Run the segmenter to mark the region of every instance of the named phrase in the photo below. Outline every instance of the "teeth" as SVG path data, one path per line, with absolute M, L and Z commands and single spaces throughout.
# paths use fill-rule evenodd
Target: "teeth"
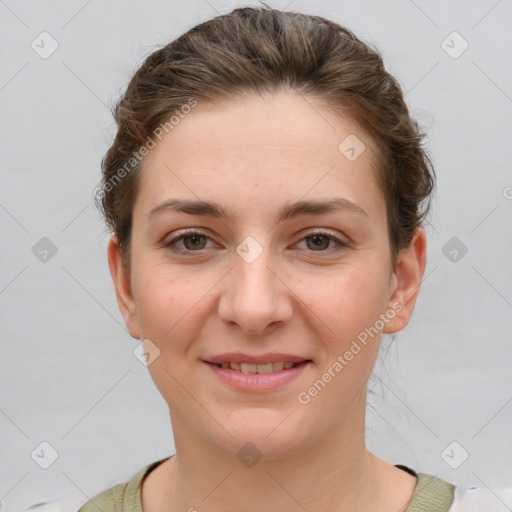
M 260 365 L 248 363 L 242 363 L 240 364 L 241 368 L 240 368 L 243 373 L 258 373 L 258 366 L 260 366 Z
M 224 362 L 220 364 L 220 368 L 229 368 L 233 370 L 240 371 L 244 373 L 269 373 L 283 370 L 284 369 L 290 369 L 297 365 L 293 362 L 287 362 L 279 361 L 279 362 L 260 364 L 248 363 L 228 362 Z

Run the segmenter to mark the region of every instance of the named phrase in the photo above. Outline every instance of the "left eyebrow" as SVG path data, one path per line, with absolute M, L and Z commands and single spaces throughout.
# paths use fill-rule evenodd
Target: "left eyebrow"
M 328 213 L 335 211 L 343 211 L 343 210 L 361 214 L 367 217 L 369 216 L 362 207 L 344 198 L 334 198 L 327 201 L 300 201 L 289 205 L 285 205 L 280 211 L 279 220 L 280 221 L 306 214 L 318 215 Z
M 297 217 L 301 215 L 318 215 L 338 211 L 349 211 L 369 217 L 364 209 L 355 203 L 343 198 L 334 198 L 326 201 L 301 201 L 294 203 L 285 205 L 279 210 L 278 222 Z M 170 199 L 153 208 L 147 215 L 148 219 L 164 211 L 170 210 L 198 216 L 207 216 L 222 219 L 227 219 L 231 216 L 219 203 L 197 200 L 188 200 Z

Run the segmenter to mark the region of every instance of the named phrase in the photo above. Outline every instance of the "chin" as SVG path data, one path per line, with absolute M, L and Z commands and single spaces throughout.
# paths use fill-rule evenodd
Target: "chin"
M 254 455 L 260 457 L 264 460 L 275 460 L 296 452 L 304 441 L 305 435 L 305 425 L 297 411 L 291 411 L 291 409 L 279 408 L 274 409 L 266 407 L 247 407 L 233 411 L 222 423 L 230 435 L 226 434 L 222 440 L 217 440 L 217 444 L 223 444 L 222 448 L 234 453 L 241 456 L 246 452 L 255 451 Z

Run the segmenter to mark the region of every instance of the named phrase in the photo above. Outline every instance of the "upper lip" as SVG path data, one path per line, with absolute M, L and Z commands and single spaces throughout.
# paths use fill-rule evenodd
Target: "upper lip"
M 273 353 L 263 354 L 256 356 L 236 352 L 238 353 L 228 353 L 209 357 L 203 361 L 219 364 L 226 362 L 253 363 L 251 364 L 262 364 L 278 362 L 290 362 L 299 363 L 311 360 L 305 357 L 288 354 L 278 353 Z

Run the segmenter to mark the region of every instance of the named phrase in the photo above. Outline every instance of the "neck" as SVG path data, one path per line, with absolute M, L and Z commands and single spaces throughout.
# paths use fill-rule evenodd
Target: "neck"
M 387 510 L 383 504 L 388 502 L 395 507 L 397 501 L 386 495 L 391 479 L 397 481 L 397 473 L 406 473 L 387 464 L 366 450 L 364 435 L 365 396 L 359 403 L 354 403 L 352 414 L 330 431 L 323 432 L 312 440 L 303 440 L 301 448 L 288 453 L 265 455 L 252 467 L 244 465 L 235 454 L 207 443 L 188 426 L 172 417 L 176 449 L 176 455 L 164 463 L 165 469 L 143 491 L 144 510 L 150 512 L 164 510 L 170 511 L 181 510 L 185 511 L 232 512 L 241 510 L 277 512 L 284 510 L 321 510 L 325 512 L 358 511 L 375 509 Z M 390 468 L 394 475 L 390 480 Z

